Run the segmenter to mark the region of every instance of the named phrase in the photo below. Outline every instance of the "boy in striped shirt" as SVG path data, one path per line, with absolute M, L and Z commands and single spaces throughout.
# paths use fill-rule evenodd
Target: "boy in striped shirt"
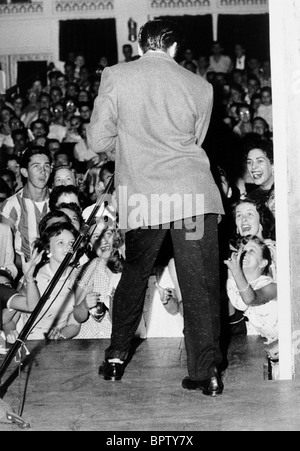
M 21 164 L 21 174 L 28 180 L 23 189 L 5 201 L 2 205 L 0 211 L 0 222 L 7 224 L 11 227 L 14 237 L 14 247 L 16 254 L 16 265 L 19 270 L 22 270 L 21 255 L 25 256 L 26 260 L 30 260 L 33 242 L 39 237 L 38 226 L 41 220 L 49 212 L 49 198 L 50 192 L 48 187 L 48 183 L 51 172 L 51 157 L 49 152 L 43 147 L 34 145 L 27 148 L 22 155 Z

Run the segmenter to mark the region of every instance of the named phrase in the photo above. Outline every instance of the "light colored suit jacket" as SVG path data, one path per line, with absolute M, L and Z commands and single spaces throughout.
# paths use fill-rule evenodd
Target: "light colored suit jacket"
M 144 225 L 154 225 L 163 224 L 189 217 L 211 213 L 224 214 L 220 193 L 211 174 L 209 160 L 202 147 L 209 125 L 213 101 L 213 90 L 211 85 L 198 75 L 192 73 L 179 65 L 167 53 L 150 51 L 134 62 L 106 68 L 103 73 L 101 83 L 88 130 L 88 138 L 91 148 L 97 153 L 116 150 L 116 170 L 115 183 L 118 191 L 120 220 L 122 225 L 128 220 L 128 229 Z

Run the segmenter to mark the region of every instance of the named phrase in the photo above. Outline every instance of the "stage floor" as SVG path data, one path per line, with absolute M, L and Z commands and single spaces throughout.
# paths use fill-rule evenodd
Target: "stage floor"
M 104 381 L 98 374 L 98 368 L 103 359 L 105 347 L 110 343 L 106 340 L 75 340 L 58 342 L 26 342 L 31 354 L 24 367 L 21 379 L 17 377 L 10 385 L 3 399 L 18 411 L 26 385 L 26 396 L 22 417 L 31 424 L 31 431 L 150 431 L 157 432 L 220 431 L 291 431 L 300 430 L 300 382 L 275 382 L 265 381 L 263 366 L 265 362 L 262 339 L 258 337 L 242 337 L 233 340 L 229 349 L 229 366 L 224 375 L 225 388 L 224 395 L 214 399 L 205 397 L 201 392 L 189 392 L 181 389 L 181 381 L 186 375 L 186 356 L 181 339 L 149 339 L 142 342 L 136 350 L 121 382 L 113 383 Z M 17 367 L 14 361 L 2 380 L 2 387 Z M 0 431 L 22 431 L 17 426 L 0 424 Z

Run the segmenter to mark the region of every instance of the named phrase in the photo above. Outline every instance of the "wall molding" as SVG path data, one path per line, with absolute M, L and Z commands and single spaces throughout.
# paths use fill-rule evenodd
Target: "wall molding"
M 43 14 L 44 12 L 44 1 L 35 1 L 31 3 L 25 3 L 5 4 L 1 4 L 0 7 L 0 16 L 3 15 L 13 15 L 17 14 L 20 15 L 39 14 Z
M 92 14 L 95 12 L 116 12 L 115 0 L 35 0 L 30 3 L 9 3 L 0 5 L 0 18 L 3 17 L 23 16 L 27 18 L 29 15 L 48 18 L 55 17 L 70 15 L 70 17 L 80 14 Z M 149 14 L 153 14 L 159 10 L 167 14 L 175 11 L 179 12 L 206 13 L 235 13 L 239 14 L 268 12 L 269 8 L 269 0 L 137 0 L 146 2 Z M 120 0 L 125 2 L 127 0 Z
M 205 7 L 209 8 L 211 5 L 211 0 L 148 0 L 148 4 L 150 9 L 170 9 L 177 8 L 175 9 L 189 8 L 187 9 L 194 8 L 200 8 Z
M 102 11 L 107 11 L 114 10 L 114 0 L 55 0 L 55 4 L 54 8 L 56 13 L 68 13 Z
M 179 10 L 185 10 L 201 12 L 203 10 L 208 10 L 213 13 L 220 10 L 225 13 L 227 12 L 231 13 L 233 9 L 239 13 L 245 13 L 246 11 L 251 11 L 262 12 L 260 11 L 268 12 L 269 0 L 148 0 L 148 7 L 149 11 L 157 10 L 157 9 L 166 11 Z

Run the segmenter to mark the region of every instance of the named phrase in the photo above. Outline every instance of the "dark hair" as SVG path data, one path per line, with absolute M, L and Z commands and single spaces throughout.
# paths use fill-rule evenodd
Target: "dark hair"
M 1 170 L 0 171 L 0 177 L 7 175 L 11 178 L 14 183 L 16 182 L 16 177 L 14 172 L 9 169 L 5 168 Z
M 65 109 L 66 109 L 68 102 L 72 102 L 77 109 L 77 100 L 69 96 L 68 96 L 63 100 L 64 108 Z
M 154 20 L 148 22 L 142 26 L 139 32 L 138 42 L 143 52 L 145 53 L 149 50 L 161 50 L 165 52 L 176 42 L 179 48 L 182 46 L 184 40 L 182 31 L 178 25 L 174 22 L 167 20 Z
M 237 109 L 237 114 L 239 115 L 242 109 L 246 109 L 249 110 L 251 117 L 252 120 L 253 114 L 253 109 L 249 104 L 245 103 L 239 103 Z
M 240 200 L 233 205 L 233 216 L 235 221 L 235 215 L 237 207 L 242 204 L 251 204 L 255 206 L 260 217 L 260 223 L 263 228 L 262 235 L 264 239 L 269 239 L 276 240 L 276 224 L 275 219 L 272 213 L 269 209 L 264 203 L 254 200 L 247 198 Z M 237 242 L 240 236 L 236 234 L 234 241 Z
M 41 117 L 41 114 L 46 111 L 47 112 L 48 112 L 50 116 L 50 120 L 52 117 L 52 112 L 50 108 L 46 107 L 41 107 L 43 108 L 40 108 L 38 115 L 40 121 Z
M 53 189 L 50 195 L 49 201 L 49 205 L 50 211 L 57 209 L 57 204 L 59 197 L 63 194 L 75 194 L 79 199 L 79 191 L 77 187 L 73 185 L 69 185 L 65 186 L 61 185 L 54 188 Z
M 45 136 L 47 137 L 49 133 L 49 126 L 46 121 L 43 121 L 45 120 L 38 118 L 40 119 L 38 119 L 34 121 L 30 124 L 30 130 L 33 131 L 34 127 L 36 124 L 40 124 L 43 125 L 43 126 L 45 130 Z
M 73 114 L 70 118 L 69 120 L 70 122 L 75 119 L 78 119 L 82 125 L 82 120 L 81 116 Z
M 46 97 L 50 102 L 51 100 L 51 96 L 46 92 L 41 92 L 39 96 L 39 102 L 41 101 L 42 97 Z
M 10 188 L 6 182 L 1 177 L 0 180 L 0 193 L 4 193 L 7 197 L 7 198 L 11 197 L 13 193 L 12 192 Z
M 58 236 L 65 230 L 70 231 L 73 235 L 76 240 L 79 235 L 79 233 L 70 222 L 59 222 L 52 225 L 45 229 L 44 233 L 34 242 L 34 246 L 39 252 L 44 252 L 41 262 L 38 267 L 35 273 L 37 273 L 40 268 L 49 260 L 49 256 L 47 254 L 50 248 L 50 242 L 51 238 Z
M 11 136 L 13 141 L 15 141 L 16 136 L 21 135 L 23 136 L 26 141 L 29 141 L 28 132 L 26 128 L 21 128 L 23 129 L 17 129 L 12 131 Z
M 79 98 L 81 93 L 85 93 L 86 94 L 88 98 L 88 102 L 92 103 L 91 102 L 91 96 L 90 92 L 83 88 L 80 88 L 78 94 L 78 100 Z M 79 109 L 80 103 L 86 103 L 86 101 L 79 101 L 78 107 Z
M 268 86 L 265 86 L 261 88 L 260 93 L 263 94 L 261 93 L 266 92 L 270 94 L 271 96 L 272 94 L 272 88 Z
M 44 155 L 48 157 L 50 165 L 51 163 L 51 156 L 49 152 L 45 147 L 41 146 L 31 145 L 24 150 L 22 154 L 20 164 L 21 168 L 29 169 L 28 168 L 29 164 L 32 157 L 36 155 Z
M 254 74 L 249 74 L 247 79 L 247 83 L 252 80 L 252 81 L 254 80 L 259 84 L 257 85 L 261 86 L 261 83 L 258 77 Z
M 249 152 L 254 149 L 258 149 L 262 151 L 269 160 L 271 164 L 275 164 L 274 163 L 273 142 L 270 140 L 263 140 L 260 136 L 255 134 L 251 134 L 251 137 L 247 140 L 246 138 L 243 143 L 243 148 L 242 150 L 244 155 L 245 163 L 247 159 Z
M 65 146 L 61 146 L 61 148 L 55 152 L 54 156 L 55 160 L 56 160 L 59 155 L 66 155 L 68 158 L 69 162 L 71 162 L 71 157 L 69 153 L 69 152 Z M 68 165 L 67 167 L 69 168 L 70 166 Z M 61 169 L 61 166 L 60 167 Z
M 69 67 L 73 67 L 71 68 L 75 70 L 76 66 L 74 62 L 69 60 L 67 60 L 64 64 L 64 68 Z
M 71 210 L 77 214 L 79 220 L 80 226 L 82 225 L 83 221 L 82 213 L 81 209 L 76 203 L 72 202 L 70 203 L 63 203 L 59 205 L 56 207 L 57 211 L 59 211 L 63 209 L 67 209 Z
M 11 274 L 8 269 L 0 269 L 0 276 L 5 277 L 9 280 L 10 283 L 13 287 L 14 281 L 13 276 Z
M 267 121 L 262 117 L 260 116 L 256 116 L 253 120 L 253 125 L 254 123 L 254 122 L 259 121 L 263 122 L 266 128 L 266 130 L 269 130 L 269 125 Z
M 82 107 L 88 107 L 91 111 L 93 108 L 93 106 L 91 102 L 80 102 L 78 103 L 78 107 L 79 113 Z
M 20 100 L 21 99 L 25 104 L 26 100 L 21 94 L 15 93 L 17 94 L 14 94 L 11 100 L 13 103 L 17 100 Z
M 20 157 L 18 155 L 12 154 L 14 155 L 9 155 L 6 160 L 7 164 L 10 161 L 16 161 L 19 165 L 20 163 Z
M 100 169 L 99 177 L 100 181 L 104 182 L 103 181 L 103 175 L 107 172 L 114 174 L 115 172 L 115 162 L 113 161 L 108 161 L 102 165 Z
M 58 70 L 54 70 L 48 73 L 48 78 L 49 80 L 53 79 L 58 78 L 58 76 L 62 73 Z
M 80 88 L 78 84 L 79 83 L 73 82 L 69 82 L 68 84 L 67 82 L 66 88 L 67 90 L 72 86 L 76 88 L 77 92 L 79 92 Z M 74 63 L 74 67 L 76 67 L 75 65 Z
M 240 239 L 237 243 L 237 248 L 243 247 L 249 243 L 251 241 L 253 241 L 261 247 L 262 253 L 262 258 L 268 262 L 266 266 L 262 271 L 262 275 L 267 276 L 271 275 L 270 274 L 270 268 L 272 264 L 272 257 L 271 252 L 268 246 L 256 236 L 248 236 Z
M 60 87 L 58 86 L 52 86 L 50 89 L 50 96 L 51 98 L 51 93 L 55 92 L 53 91 L 58 91 L 62 97 L 63 95 L 63 93 Z
M 252 97 L 251 100 L 251 104 L 253 104 L 253 101 L 258 99 L 261 100 L 261 97 L 259 93 L 255 93 Z
M 25 127 L 24 122 L 17 116 L 15 115 L 11 117 L 9 121 L 10 128 L 12 126 L 12 122 L 17 119 L 19 122 L 19 129 L 24 129 Z
M 60 141 L 56 138 L 47 138 L 45 145 L 45 146 L 47 149 L 48 151 L 49 149 L 50 144 L 57 143 L 61 146 L 61 145 Z
M 67 215 L 63 212 L 58 210 L 58 209 L 56 210 L 51 211 L 44 216 L 41 221 L 39 225 L 39 232 L 40 236 L 42 236 L 48 226 L 47 225 L 48 221 L 54 218 L 63 218 L 68 220 L 63 222 L 67 222 L 71 223 L 71 221 L 68 215 Z
M 10 113 L 12 117 L 17 117 L 15 111 L 10 107 L 8 105 L 4 105 L 1 110 L 1 114 L 4 110 L 9 111 L 9 113 Z
M 237 91 L 238 92 L 243 95 L 245 95 L 245 91 L 243 87 L 243 86 L 238 83 L 233 83 L 230 85 L 230 89 L 233 90 Z M 249 106 L 248 103 L 247 105 Z
M 193 70 L 196 74 L 197 70 L 197 65 L 191 61 L 185 61 L 183 67 L 187 69 L 187 70 L 191 70 L 189 68 L 193 69 Z

